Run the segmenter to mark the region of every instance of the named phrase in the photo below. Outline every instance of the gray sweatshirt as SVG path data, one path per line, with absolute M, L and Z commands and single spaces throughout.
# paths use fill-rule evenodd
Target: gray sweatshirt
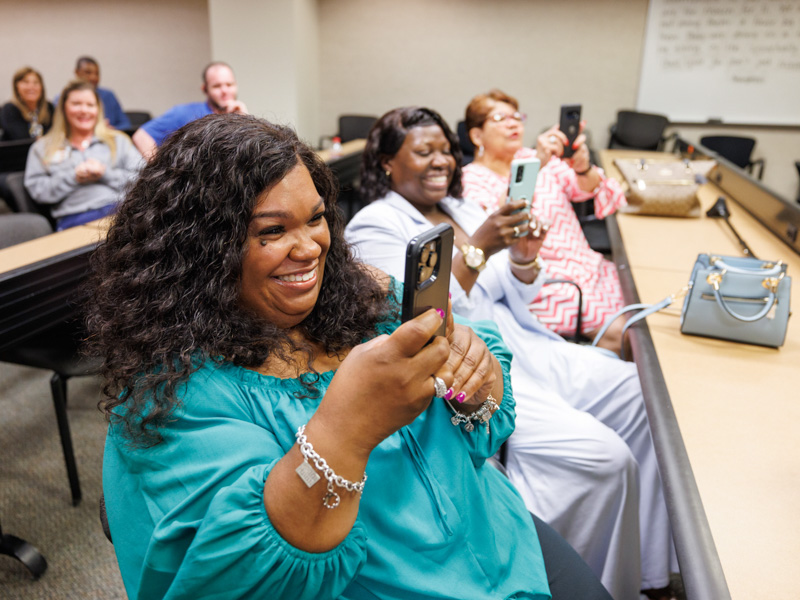
M 110 148 L 98 138 L 93 138 L 85 150 L 77 150 L 69 145 L 58 151 L 49 164 L 45 165 L 43 161 L 45 139 L 39 139 L 30 147 L 25 170 L 24 183 L 32 198 L 39 203 L 51 206 L 52 216 L 56 219 L 101 208 L 120 200 L 126 185 L 135 178 L 144 160 L 126 135 L 118 132 L 115 137 L 116 145 L 116 157 L 112 165 Z M 77 165 L 90 158 L 94 158 L 106 165 L 105 173 L 98 181 L 80 184 L 76 179 L 75 170 Z

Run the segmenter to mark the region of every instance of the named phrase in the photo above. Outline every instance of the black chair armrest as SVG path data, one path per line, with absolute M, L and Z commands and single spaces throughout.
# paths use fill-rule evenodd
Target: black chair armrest
M 754 171 L 757 164 L 759 168 L 757 178 L 762 181 L 765 163 L 764 159 L 751 160 L 748 166 L 748 169 L 752 176 L 754 173 Z
M 584 340 L 581 332 L 582 326 L 582 288 L 575 282 L 568 279 L 552 279 L 545 281 L 544 285 L 558 284 L 561 283 L 572 285 L 577 289 L 578 295 L 578 306 L 575 333 L 571 336 L 564 336 L 565 339 L 577 343 Z

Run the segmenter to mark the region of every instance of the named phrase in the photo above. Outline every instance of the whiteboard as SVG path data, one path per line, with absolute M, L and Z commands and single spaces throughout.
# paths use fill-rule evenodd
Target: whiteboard
M 638 111 L 665 114 L 672 122 L 702 122 L 719 119 L 726 123 L 800 125 L 800 0 L 650 0 L 645 32 L 642 66 L 637 103 Z

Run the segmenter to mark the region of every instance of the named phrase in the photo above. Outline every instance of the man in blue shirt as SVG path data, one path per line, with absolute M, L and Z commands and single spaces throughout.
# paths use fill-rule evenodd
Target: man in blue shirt
M 96 60 L 88 56 L 81 56 L 76 63 L 75 74 L 77 78 L 87 81 L 94 85 L 103 107 L 105 118 L 108 124 L 118 130 L 123 130 L 130 127 L 130 123 L 114 93 L 109 89 L 99 87 L 100 74 L 99 65 Z M 58 103 L 56 98 L 54 104 Z
M 237 99 L 238 87 L 231 67 L 224 62 L 213 62 L 204 69 L 202 90 L 206 96 L 207 101 L 176 105 L 163 114 L 149 121 L 136 131 L 132 137 L 133 142 L 145 158 L 149 159 L 155 151 L 171 133 L 190 122 L 212 113 L 222 114 L 235 113 L 248 114 L 245 105 Z

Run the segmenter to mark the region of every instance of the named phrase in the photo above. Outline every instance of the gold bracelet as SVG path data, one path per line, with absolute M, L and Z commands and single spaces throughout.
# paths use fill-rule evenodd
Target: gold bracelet
M 513 260 L 510 254 L 508 255 L 511 266 L 521 269 L 525 270 L 534 268 L 534 267 L 538 270 L 542 270 L 544 267 L 544 263 L 538 255 L 531 261 L 527 263 L 520 263 Z

